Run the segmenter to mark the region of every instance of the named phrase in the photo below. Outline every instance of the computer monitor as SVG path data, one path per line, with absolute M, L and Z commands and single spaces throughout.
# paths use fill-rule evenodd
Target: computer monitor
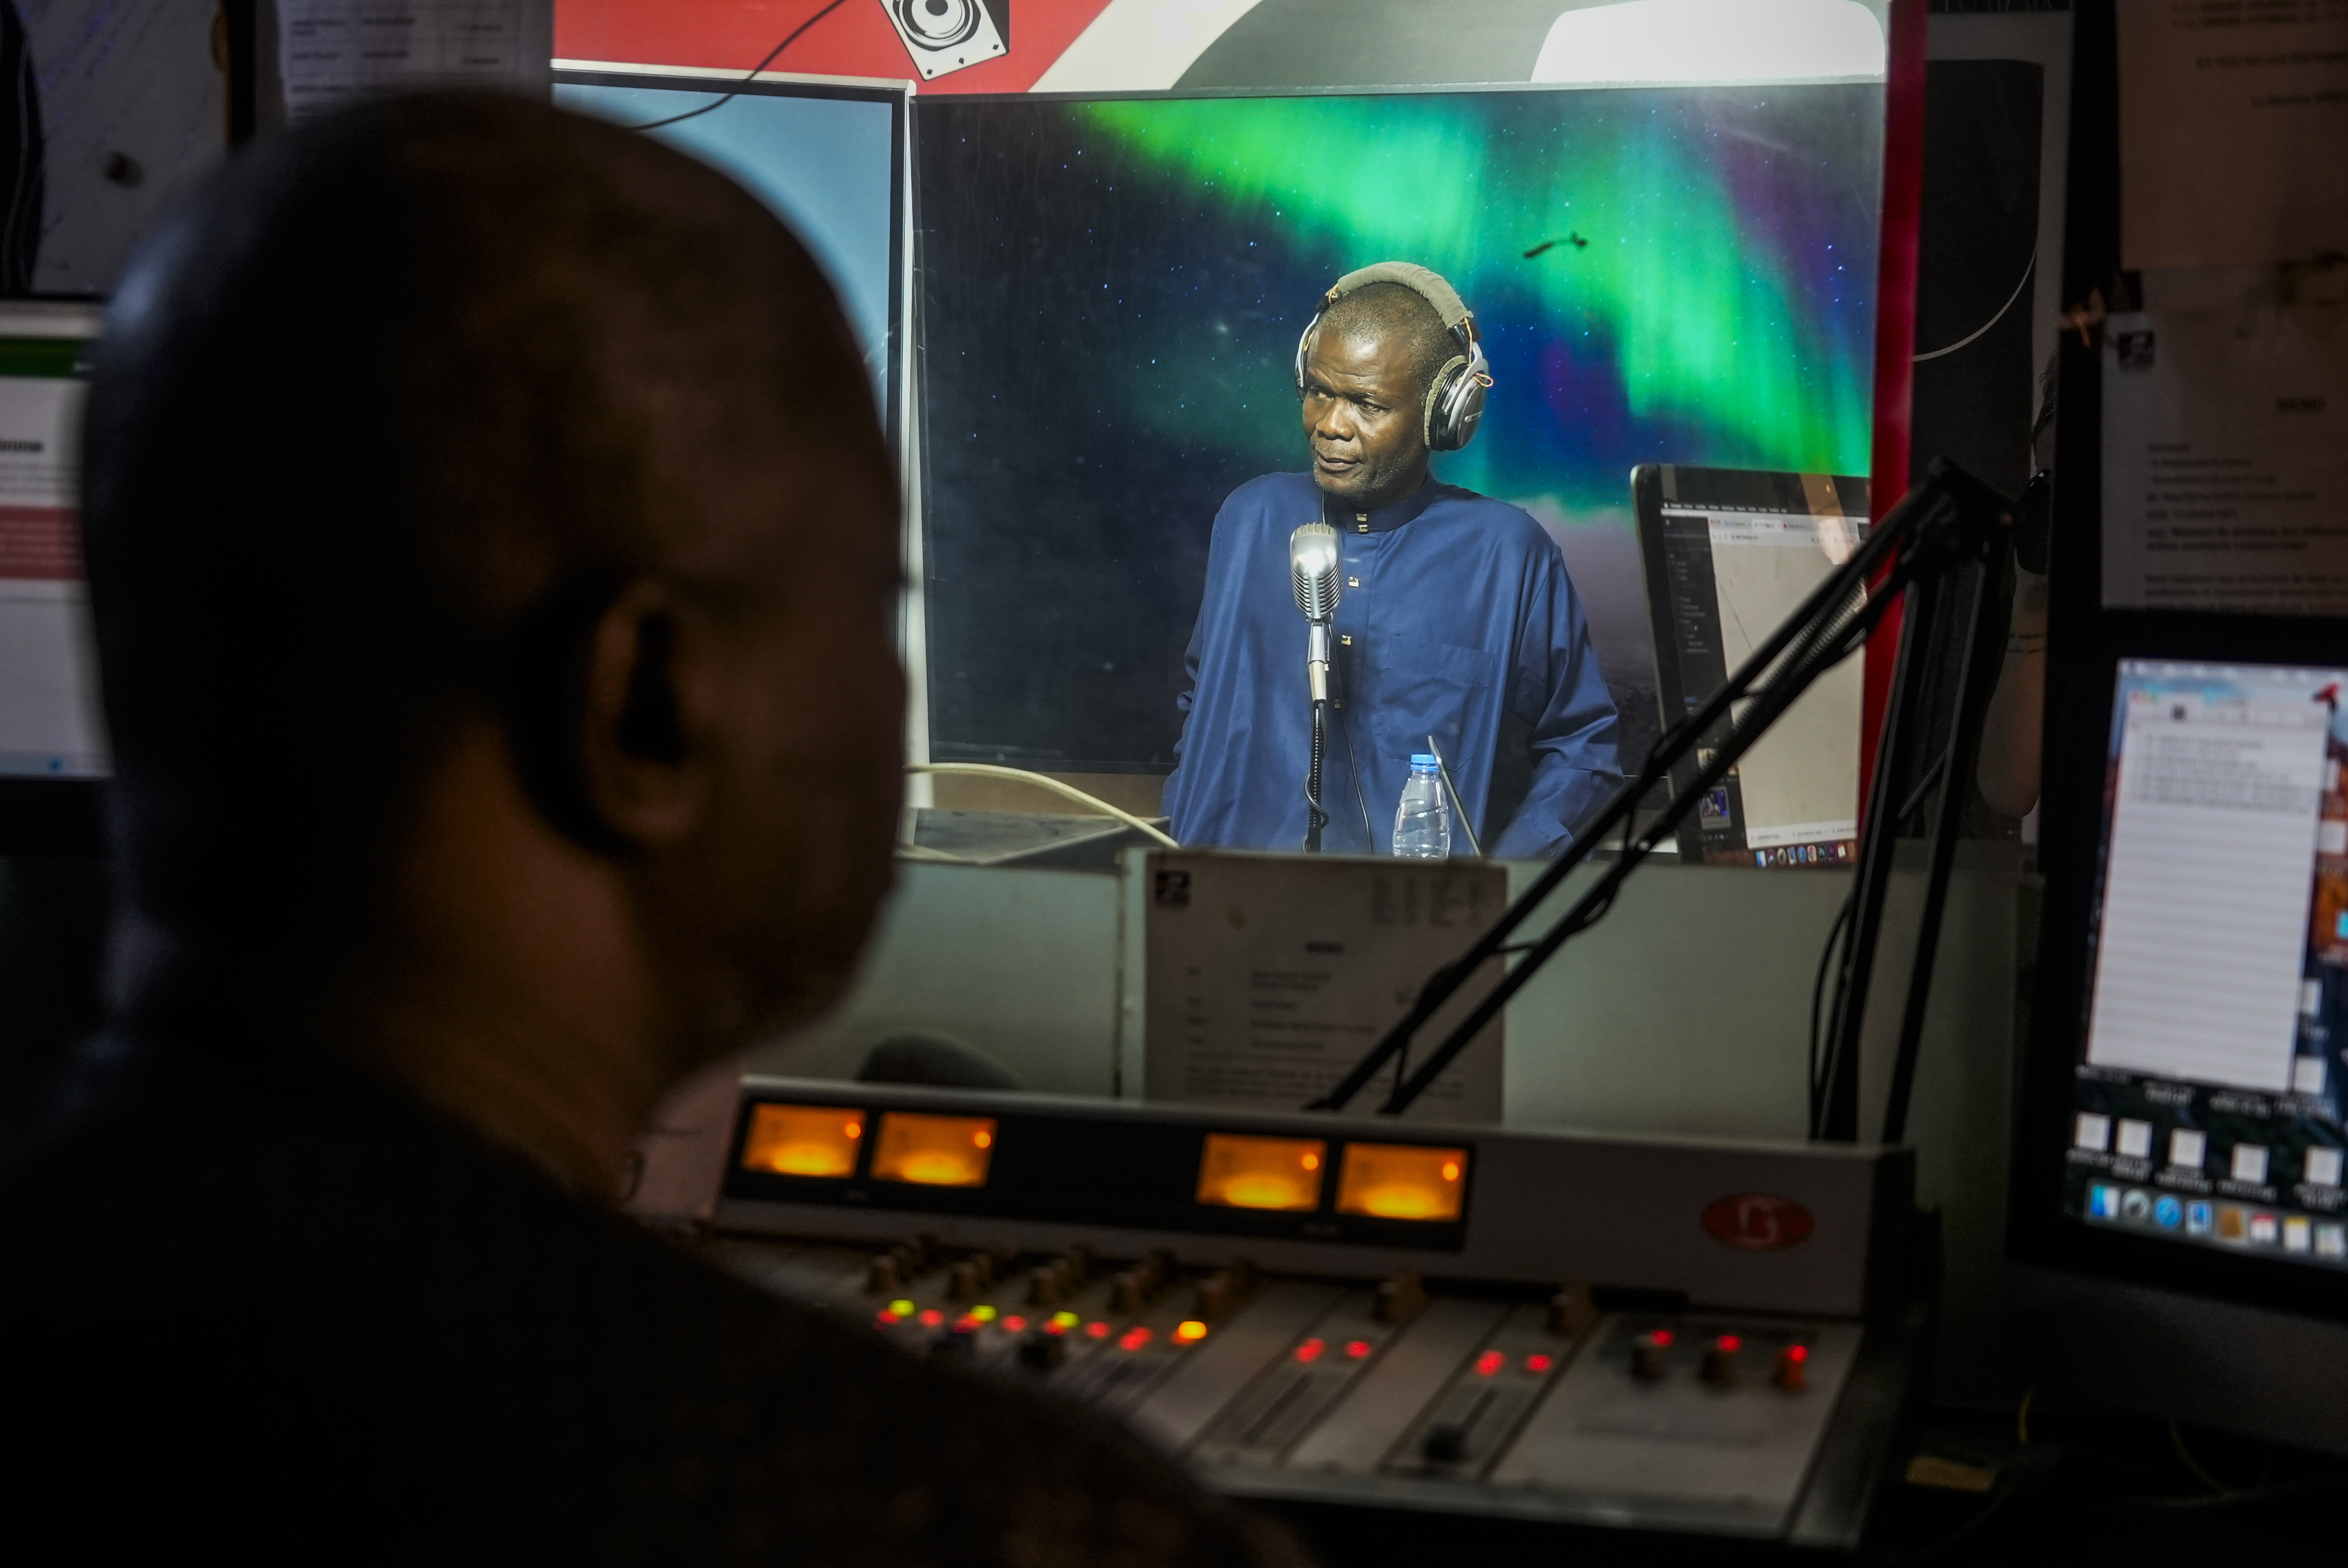
M 1642 464 L 1631 478 L 1653 629 L 1658 693 L 1663 714 L 1674 719 L 1701 706 L 1861 543 L 1869 524 L 1869 482 L 1862 477 Z M 1686 859 L 1766 866 L 1848 866 L 1856 856 L 1863 664 L 1854 657 L 1823 674 L 1702 801 L 1680 828 L 1680 853 Z M 1702 745 L 1677 771 L 1676 784 L 1686 787 L 1709 758 Z
M 0 306 L 0 849 L 15 852 L 77 851 L 96 846 L 96 784 L 108 774 L 108 761 L 78 537 L 79 444 L 89 353 L 99 333 L 100 310 L 94 304 L 14 302 Z
M 864 354 L 877 404 L 894 446 L 901 432 L 908 274 L 906 156 L 910 89 L 905 84 L 817 80 L 743 80 L 739 73 L 572 61 L 554 73 L 553 100 L 558 107 L 638 128 L 724 171 L 788 221 L 827 272 Z
M 2348 1032 L 2348 663 L 2333 626 L 2211 618 L 2116 650 L 2079 678 L 2092 682 L 2100 723 L 2066 742 L 2054 730 L 2054 765 L 2094 744 L 2100 796 L 2070 820 L 2075 835 L 2049 835 L 2039 986 L 2015 1154 L 2012 1237 L 2024 1269 L 2021 1339 L 2044 1358 L 2038 1373 L 2127 1404 L 2347 1449 L 2348 1265 L 2348 1151 L 2341 1077 Z

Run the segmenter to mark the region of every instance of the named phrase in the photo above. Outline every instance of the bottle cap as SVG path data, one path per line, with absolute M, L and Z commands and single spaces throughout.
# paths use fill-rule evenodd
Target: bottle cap
M 1437 765 L 1437 759 L 1432 753 L 1414 753 L 1411 758 L 1413 767 L 1433 769 Z

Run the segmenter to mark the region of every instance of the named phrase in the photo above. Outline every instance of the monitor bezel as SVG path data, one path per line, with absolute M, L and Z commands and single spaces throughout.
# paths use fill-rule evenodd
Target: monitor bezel
M 2062 1208 L 2065 1151 L 2070 1147 L 2075 1069 L 2081 1059 L 2093 972 L 2090 934 L 2102 865 L 2104 789 L 2117 677 L 2123 660 L 2144 660 L 2348 670 L 2348 618 L 2112 611 L 2065 639 L 2059 621 L 2049 650 L 2040 864 L 2044 881 L 2030 1023 L 2022 1058 L 2010 1180 L 2009 1253 L 2018 1263 L 2269 1309 L 2348 1322 L 2348 1268 L 2228 1252 L 2162 1236 L 2128 1234 L 2065 1214 Z

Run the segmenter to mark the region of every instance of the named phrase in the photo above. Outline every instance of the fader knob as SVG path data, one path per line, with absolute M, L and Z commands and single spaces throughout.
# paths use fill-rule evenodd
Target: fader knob
M 953 1265 L 949 1272 L 947 1295 L 950 1300 L 966 1302 L 975 1300 L 984 1290 L 986 1283 L 984 1267 L 982 1260 L 967 1260 Z
M 1701 1365 L 1701 1377 L 1705 1383 L 1723 1389 L 1734 1387 L 1737 1380 L 1737 1355 L 1742 1346 L 1741 1338 L 1734 1335 L 1723 1335 L 1715 1337 L 1704 1349 Z
M 868 1294 L 883 1295 L 893 1293 L 901 1286 L 899 1261 L 895 1255 L 883 1254 L 873 1256 L 869 1263 L 865 1287 Z
M 1066 1265 L 1062 1262 L 1048 1265 L 1037 1270 L 1032 1279 L 1027 1295 L 1027 1305 L 1044 1307 L 1057 1307 L 1066 1296 Z
M 1778 1351 L 1773 1367 L 1772 1380 L 1776 1387 L 1787 1391 L 1801 1391 L 1807 1389 L 1807 1362 L 1809 1355 L 1807 1347 L 1799 1345 L 1788 1345 Z
M 1632 1343 L 1631 1368 L 1633 1376 L 1641 1380 L 1653 1381 L 1662 1379 L 1668 1373 L 1670 1350 L 1673 1337 L 1670 1330 L 1654 1330 L 1636 1337 Z
M 1455 1421 L 1435 1421 L 1425 1430 L 1420 1445 L 1422 1455 L 1428 1461 L 1437 1463 L 1455 1463 L 1465 1458 L 1466 1429 L 1461 1423 Z
M 1389 1324 L 1405 1324 L 1416 1317 L 1426 1306 L 1428 1298 L 1420 1274 L 1411 1270 L 1397 1270 L 1377 1287 L 1374 1314 L 1378 1321 Z
M 1235 1293 L 1234 1282 L 1230 1272 L 1226 1271 L 1212 1276 L 1199 1285 L 1195 1301 L 1195 1315 L 1200 1319 L 1210 1323 L 1219 1321 L 1230 1312 Z
M 1111 1294 L 1112 1311 L 1120 1315 L 1128 1315 L 1139 1312 L 1147 1303 L 1149 1294 L 1149 1285 L 1142 1270 L 1138 1267 L 1119 1274 L 1112 1280 Z

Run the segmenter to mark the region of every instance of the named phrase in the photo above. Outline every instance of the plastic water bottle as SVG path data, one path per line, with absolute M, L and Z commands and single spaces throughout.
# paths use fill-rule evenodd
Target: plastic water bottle
M 1393 840 L 1393 854 L 1399 857 L 1446 858 L 1450 855 L 1451 827 L 1447 803 L 1436 756 L 1422 753 L 1412 756 L 1411 768 L 1397 807 Z

